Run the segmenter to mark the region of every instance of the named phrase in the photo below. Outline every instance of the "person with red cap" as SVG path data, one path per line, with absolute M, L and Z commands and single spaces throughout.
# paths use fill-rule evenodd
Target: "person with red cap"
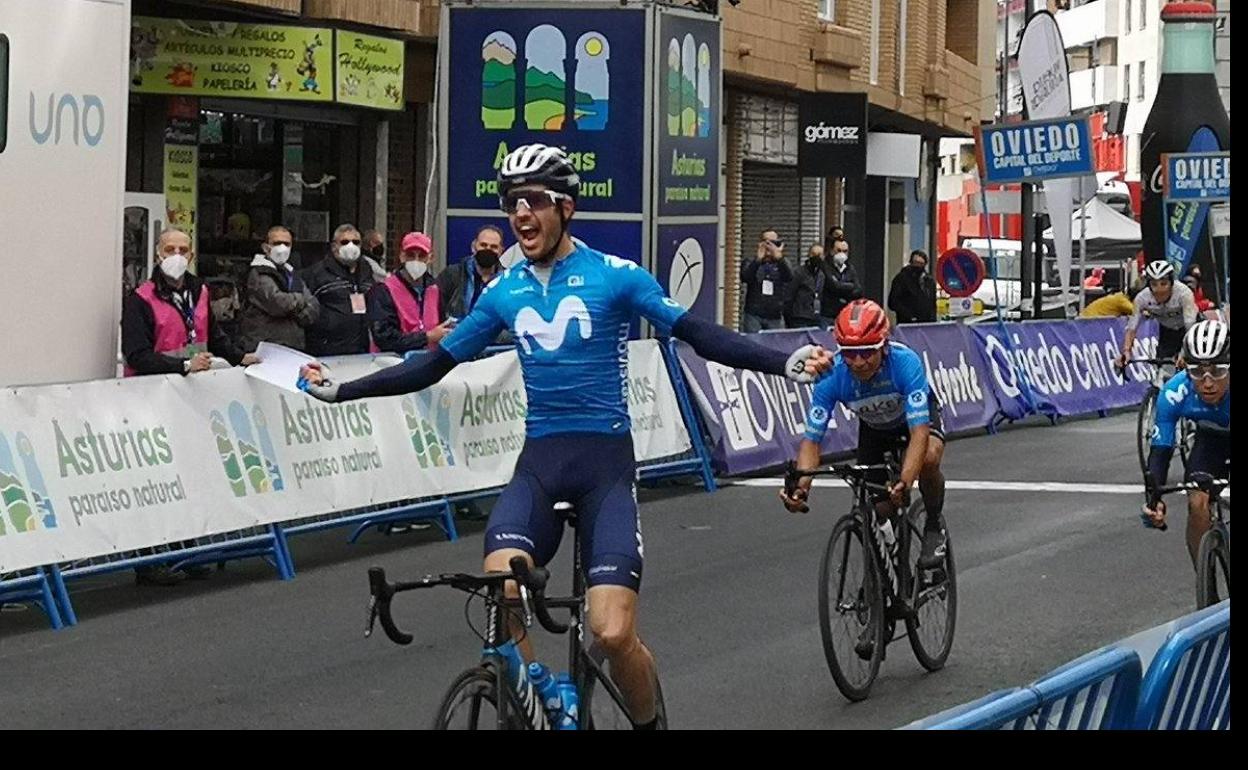
M 409 231 L 401 240 L 398 267 L 383 282 L 374 286 L 368 295 L 368 320 L 373 339 L 373 352 L 383 351 L 403 354 L 436 346 L 452 328 L 443 311 L 439 289 L 430 269 L 433 258 L 432 241 L 426 233 Z

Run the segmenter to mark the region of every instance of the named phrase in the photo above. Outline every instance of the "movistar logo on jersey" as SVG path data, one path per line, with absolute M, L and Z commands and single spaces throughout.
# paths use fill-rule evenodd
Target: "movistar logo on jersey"
M 253 494 L 281 491 L 285 488 L 282 473 L 265 415 L 259 406 L 255 406 L 249 414 L 241 402 L 232 401 L 226 411 L 226 416 L 216 409 L 210 413 L 210 426 L 216 442 L 222 465 L 235 496 L 246 497 L 249 485 Z
M 449 396 L 444 392 L 435 397 L 433 390 L 425 390 L 406 397 L 401 402 L 405 421 L 413 448 L 421 468 L 454 466 L 456 463 L 450 440 L 451 420 Z
M 25 434 L 20 432 L 15 435 L 16 456 L 5 433 L 0 433 L 0 536 L 58 527 L 52 500 L 45 484 L 43 475 L 34 455 L 33 446 Z
M 535 309 L 531 307 L 522 308 L 516 316 L 514 324 L 515 335 L 527 355 L 532 355 L 534 342 L 544 350 L 550 352 L 556 351 L 562 347 L 571 324 L 575 321 L 582 340 L 589 340 L 592 336 L 592 323 L 588 308 L 580 297 L 572 295 L 563 298 L 556 308 L 553 318 L 547 320 Z

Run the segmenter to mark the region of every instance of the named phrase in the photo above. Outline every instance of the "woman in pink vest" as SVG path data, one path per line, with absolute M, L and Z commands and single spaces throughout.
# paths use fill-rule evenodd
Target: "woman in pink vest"
M 157 374 L 185 374 L 207 370 L 214 355 L 234 365 L 255 363 L 258 359 L 251 355 L 245 355 L 213 324 L 208 290 L 200 278 L 186 271 L 194 257 L 189 236 L 179 230 L 169 229 L 161 233 L 158 244 L 158 265 L 151 277 L 124 300 L 122 318 L 122 350 L 126 365 L 125 376 Z
M 429 268 L 432 261 L 432 244 L 428 235 L 418 232 L 410 232 L 403 237 L 399 256 L 399 267 L 382 282 L 370 289 L 367 298 L 368 318 L 373 341 L 372 351 L 400 353 L 423 350 L 437 345 L 452 327 L 452 322 L 444 320 L 439 290 Z

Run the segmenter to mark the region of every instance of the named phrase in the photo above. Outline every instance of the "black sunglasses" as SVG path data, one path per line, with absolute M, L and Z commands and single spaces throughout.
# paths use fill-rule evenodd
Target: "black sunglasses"
M 353 244 L 358 245 L 361 243 L 360 239 L 343 239 L 338 241 L 339 245 L 344 245 Z
M 767 239 L 766 242 L 776 248 L 782 248 L 784 245 L 784 241 L 777 239 Z

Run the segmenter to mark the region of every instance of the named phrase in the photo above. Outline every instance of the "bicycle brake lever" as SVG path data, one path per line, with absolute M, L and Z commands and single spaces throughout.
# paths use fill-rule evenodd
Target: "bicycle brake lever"
M 375 628 L 375 623 L 378 615 L 377 600 L 375 595 L 370 594 L 367 609 L 368 619 L 367 617 L 366 626 L 364 634 L 365 638 L 370 638 Z
M 522 608 L 523 619 L 523 624 L 526 629 L 531 627 L 533 623 L 533 614 L 531 606 L 530 594 L 527 588 L 523 583 L 519 583 L 519 590 Z

